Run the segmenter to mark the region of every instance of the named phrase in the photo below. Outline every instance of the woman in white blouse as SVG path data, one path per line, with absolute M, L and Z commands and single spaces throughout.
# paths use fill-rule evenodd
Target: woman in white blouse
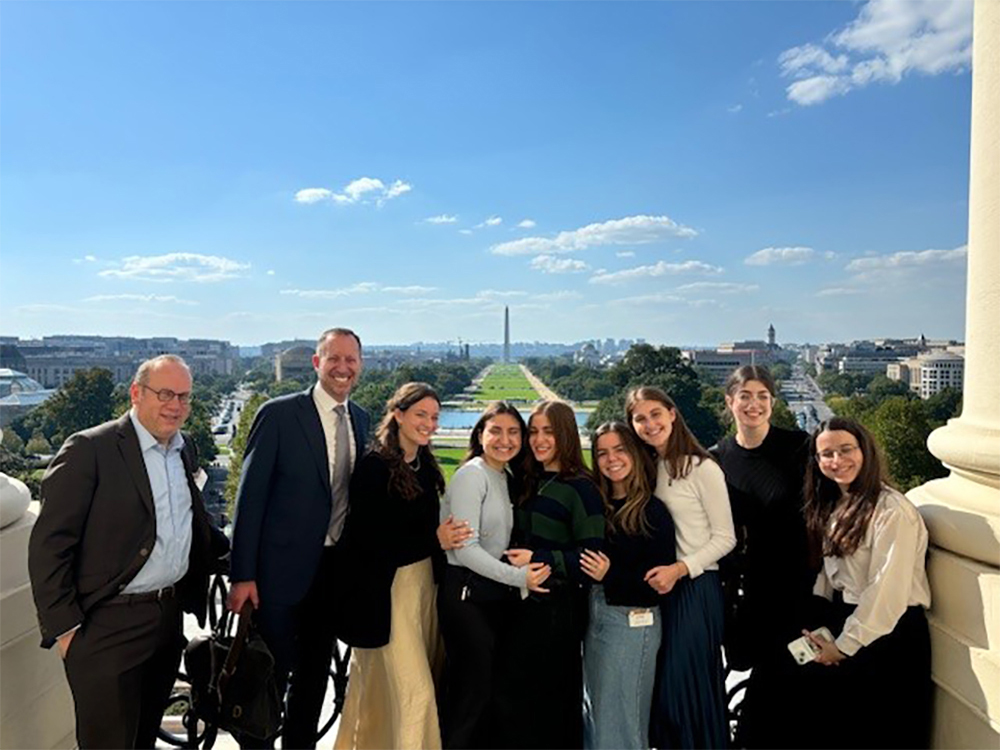
M 652 587 L 664 596 L 661 604 L 663 633 L 650 727 L 650 740 L 654 748 L 725 748 L 729 742 L 722 660 L 722 642 L 724 619 L 723 597 L 717 561 L 734 548 L 736 540 L 726 484 L 722 470 L 692 434 L 672 399 L 662 389 L 647 386 L 633 389 L 626 397 L 626 411 L 629 425 L 652 452 L 657 464 L 656 496 L 666 504 L 676 528 L 677 563 L 652 568 L 645 577 Z
M 824 557 L 814 592 L 830 603 L 815 624 L 827 626 L 836 639 L 832 642 L 804 632 L 819 650 L 814 663 L 804 666 L 798 696 L 808 695 L 807 704 L 835 717 L 836 721 L 813 723 L 811 736 L 799 738 L 810 747 L 857 747 L 908 748 L 927 747 L 931 697 L 929 633 L 924 609 L 930 606 L 930 590 L 925 570 L 928 535 L 922 517 L 906 497 L 886 483 L 878 448 L 870 432 L 853 420 L 836 417 L 820 425 L 812 439 L 814 457 L 806 473 L 806 522 L 817 551 Z

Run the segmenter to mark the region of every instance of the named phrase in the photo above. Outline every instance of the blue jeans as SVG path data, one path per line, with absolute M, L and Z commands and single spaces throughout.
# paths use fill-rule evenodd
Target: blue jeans
M 658 606 L 648 609 L 653 618 L 652 626 L 630 627 L 629 614 L 635 607 L 608 605 L 605 599 L 603 586 L 594 585 L 590 594 L 590 618 L 584 646 L 584 675 L 585 697 L 584 722 L 584 747 L 588 750 L 600 750 L 616 748 L 649 748 L 648 731 L 658 652 L 662 638 L 661 615 Z

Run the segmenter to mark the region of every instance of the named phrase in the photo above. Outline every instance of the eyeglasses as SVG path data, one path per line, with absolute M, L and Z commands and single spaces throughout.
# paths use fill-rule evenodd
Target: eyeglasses
M 860 450 L 859 446 L 851 445 L 843 445 L 837 449 L 825 450 L 817 453 L 817 459 L 822 463 L 828 463 L 837 458 L 848 458 L 856 451 Z
M 157 390 L 141 383 L 142 387 L 156 394 L 158 400 L 163 403 L 170 403 L 175 397 L 180 404 L 185 406 L 190 404 L 191 398 L 191 392 L 178 393 L 166 388 Z

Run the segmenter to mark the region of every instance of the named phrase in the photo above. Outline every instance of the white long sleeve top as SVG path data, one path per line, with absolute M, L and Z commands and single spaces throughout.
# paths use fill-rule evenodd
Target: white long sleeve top
M 695 578 L 707 570 L 717 570 L 719 560 L 735 547 L 736 539 L 730 503 L 724 473 L 714 460 L 694 458 L 691 469 L 686 477 L 672 481 L 663 460 L 658 462 L 657 479 L 655 495 L 665 503 L 675 523 L 678 561 L 686 564 L 691 578 Z
M 922 517 L 910 501 L 895 489 L 884 487 L 862 542 L 854 553 L 845 557 L 824 557 L 823 568 L 818 575 L 814 593 L 831 599 L 834 591 L 841 590 L 845 603 L 858 605 L 847 619 L 836 643 L 841 652 L 849 656 L 891 631 L 909 606 L 930 607 L 931 594 L 925 568 L 928 534 Z

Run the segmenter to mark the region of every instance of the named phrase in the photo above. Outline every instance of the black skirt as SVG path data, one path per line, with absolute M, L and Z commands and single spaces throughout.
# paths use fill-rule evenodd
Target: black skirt
M 797 706 L 791 715 L 813 717 L 814 721 L 797 729 L 802 733 L 795 741 L 798 746 L 817 748 L 925 748 L 929 747 L 932 692 L 929 631 L 923 606 L 911 606 L 902 615 L 892 632 L 879 638 L 836 666 L 825 666 L 813 662 L 798 669 L 801 679 L 796 681 L 790 701 Z M 825 623 L 834 634 L 840 633 L 846 620 L 857 606 L 840 602 L 830 604 Z

